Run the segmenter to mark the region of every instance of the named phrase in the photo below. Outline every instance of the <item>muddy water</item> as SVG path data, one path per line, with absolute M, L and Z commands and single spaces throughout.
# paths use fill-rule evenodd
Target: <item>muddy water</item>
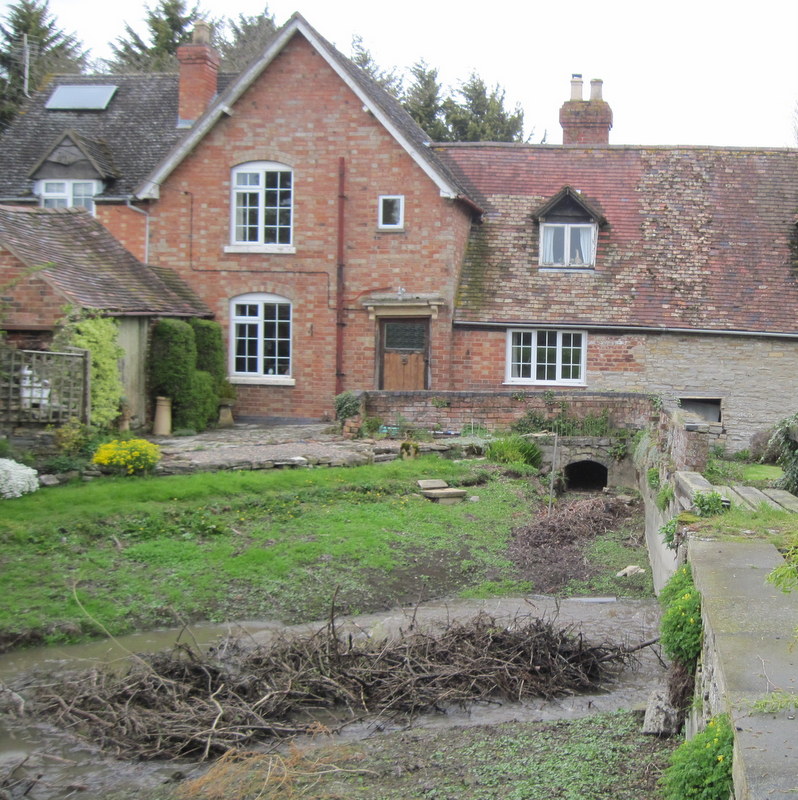
M 112 791 L 144 789 L 196 772 L 198 767 L 191 763 L 136 763 L 107 758 L 91 747 L 45 725 L 0 715 L 0 781 L 16 764 L 22 764 L 13 777 L 36 781 L 26 796 L 32 800 L 54 800 L 78 792 L 81 799 L 107 798 Z M 556 620 L 561 627 L 572 626 L 592 642 L 608 641 L 633 645 L 656 637 L 660 611 L 655 600 L 573 599 L 558 601 L 546 596 L 478 601 L 459 600 L 431 602 L 413 609 L 343 618 L 339 624 L 357 636 L 385 636 L 416 625 L 424 627 L 456 619 L 468 619 L 483 610 L 503 621 L 524 614 Z M 51 673 L 102 664 L 121 668 L 131 652 L 151 652 L 171 647 L 177 640 L 207 645 L 222 636 L 241 632 L 264 644 L 279 632 L 317 630 L 324 622 L 288 628 L 269 621 L 220 626 L 200 625 L 187 631 L 172 630 L 137 634 L 114 641 L 73 646 L 38 648 L 0 656 L 0 680 L 23 691 L 33 672 L 43 670 Z M 579 717 L 598 711 L 630 708 L 644 704 L 650 691 L 664 679 L 664 669 L 651 647 L 641 651 L 638 668 L 625 670 L 605 693 L 515 704 L 479 705 L 418 718 L 412 725 L 438 728 L 456 725 L 491 724 L 506 721 L 536 721 Z M 341 735 L 349 740 L 390 729 L 382 723 L 350 725 Z

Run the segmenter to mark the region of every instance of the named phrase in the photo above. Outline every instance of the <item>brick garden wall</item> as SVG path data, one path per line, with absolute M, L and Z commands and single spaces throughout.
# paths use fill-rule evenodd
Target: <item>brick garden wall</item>
M 618 393 L 518 391 L 495 392 L 367 392 L 362 395 L 366 416 L 379 418 L 387 425 L 393 425 L 402 420 L 406 420 L 415 426 L 428 429 L 459 430 L 466 432 L 471 425 L 484 427 L 491 431 L 507 429 L 531 410 L 552 419 L 560 412 L 564 403 L 569 417 L 582 419 L 590 415 L 599 416 L 607 409 L 611 427 L 634 429 L 646 427 L 652 419 L 652 403 L 648 395 Z

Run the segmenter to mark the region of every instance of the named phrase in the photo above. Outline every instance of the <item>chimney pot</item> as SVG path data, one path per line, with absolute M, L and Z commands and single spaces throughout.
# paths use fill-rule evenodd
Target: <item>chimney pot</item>
M 592 79 L 590 83 L 590 100 L 603 100 L 602 94 L 603 80 L 599 79 Z
M 581 74 L 572 74 L 571 85 L 571 95 L 570 99 L 573 101 L 582 101 L 583 83 Z
M 198 20 L 192 33 L 192 43 L 197 44 L 210 44 L 210 38 L 211 28 L 209 23 L 204 20 Z

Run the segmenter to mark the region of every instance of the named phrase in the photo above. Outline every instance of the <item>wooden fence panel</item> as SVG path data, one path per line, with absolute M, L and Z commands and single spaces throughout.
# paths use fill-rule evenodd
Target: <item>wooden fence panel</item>
M 75 349 L 69 352 L 51 352 L 0 348 L 0 421 L 8 423 L 22 423 L 27 422 L 61 424 L 74 419 L 87 424 L 90 420 L 89 390 L 90 386 L 89 351 Z

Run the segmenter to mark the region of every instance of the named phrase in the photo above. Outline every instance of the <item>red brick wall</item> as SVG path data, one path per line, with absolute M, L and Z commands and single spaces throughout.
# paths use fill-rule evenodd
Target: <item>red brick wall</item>
M 50 328 L 65 314 L 63 310 L 68 301 L 63 295 L 56 293 L 44 279 L 35 273 L 26 274 L 26 270 L 14 256 L 0 248 L 0 282 L 2 296 L 13 298 L 2 303 L 2 316 L 0 324 L 3 328 L 23 328 L 27 327 Z
M 506 331 L 502 329 L 461 328 L 455 329 L 452 361 L 453 389 L 460 391 L 509 388 L 538 390 L 546 386 L 505 385 L 506 348 Z M 610 373 L 632 373 L 636 375 L 646 370 L 642 358 L 646 337 L 642 335 L 622 335 L 600 334 L 588 332 L 587 343 L 587 362 L 588 384 L 586 389 L 590 390 L 591 376 Z
M 599 416 L 608 410 L 611 427 L 635 429 L 645 427 L 654 419 L 658 419 L 649 394 L 556 391 L 546 392 L 541 388 L 531 388 L 527 391 L 468 392 L 366 392 L 365 397 L 365 415 L 379 418 L 387 425 L 392 425 L 403 419 L 414 425 L 431 430 L 436 428 L 457 430 L 467 432 L 470 425 L 483 426 L 492 431 L 506 429 L 531 410 L 551 420 L 561 411 L 561 403 L 566 403 L 569 418 L 583 419 L 589 415 Z
M 141 262 L 147 263 L 146 238 L 146 216 L 123 205 L 97 204 L 96 209 L 96 217 L 111 233 L 118 240 Z
M 263 75 L 236 103 L 231 116 L 222 119 L 164 183 L 151 215 L 150 262 L 175 268 L 195 289 L 227 330 L 229 298 L 246 292 L 269 292 L 287 297 L 293 302 L 294 387 L 240 386 L 237 413 L 266 416 L 321 417 L 332 413 L 335 383 L 336 283 L 339 158 L 345 159 L 345 325 L 344 389 L 375 389 L 377 321 L 369 320 L 361 299 L 373 291 L 440 293 L 448 305 L 432 323 L 432 385 L 449 388 L 452 352 L 450 310 L 471 215 L 461 204 L 441 197 L 439 189 L 315 51 L 299 34 L 282 50 Z M 284 163 L 294 168 L 294 254 L 223 252 L 230 239 L 230 169 L 239 163 L 262 160 Z M 397 193 L 405 196 L 405 230 L 387 233 L 377 231 L 378 196 Z

